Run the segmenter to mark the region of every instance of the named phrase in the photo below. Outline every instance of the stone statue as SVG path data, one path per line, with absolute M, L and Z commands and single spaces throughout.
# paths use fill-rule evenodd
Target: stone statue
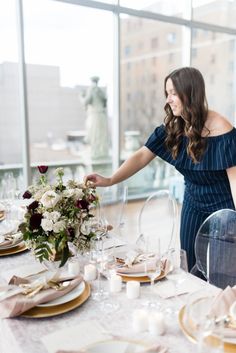
M 87 113 L 86 128 L 86 134 L 85 141 L 90 144 L 91 150 L 91 159 L 101 159 L 108 158 L 109 154 L 109 142 L 108 123 L 106 107 L 107 103 L 107 99 L 105 93 L 98 85 L 99 77 L 95 76 L 90 78 L 92 83 L 85 94 L 82 98 L 82 100 L 86 108 Z

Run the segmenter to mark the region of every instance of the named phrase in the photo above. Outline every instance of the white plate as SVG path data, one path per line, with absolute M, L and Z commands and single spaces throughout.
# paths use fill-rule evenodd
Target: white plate
M 125 352 L 134 353 L 142 352 L 145 350 L 143 349 L 148 349 L 148 346 L 144 344 L 130 341 L 117 340 L 113 339 L 115 340 L 111 340 L 102 342 L 97 342 L 93 344 L 86 347 L 85 348 L 87 353 L 127 353 Z
M 118 275 L 129 277 L 141 277 L 145 276 L 149 277 L 148 276 L 146 272 L 133 273 L 129 273 L 117 272 Z
M 37 305 L 37 307 L 50 307 L 52 306 L 64 304 L 76 298 L 80 295 L 82 294 L 85 289 L 85 285 L 84 281 L 68 293 L 61 297 L 55 299 L 49 302 Z

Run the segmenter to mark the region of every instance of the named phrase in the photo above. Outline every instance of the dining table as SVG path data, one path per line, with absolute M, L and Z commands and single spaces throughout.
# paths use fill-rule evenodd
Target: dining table
M 97 279 L 86 283 L 89 289 L 89 293 L 85 301 L 71 310 L 66 311 L 54 316 L 36 317 L 24 317 L 23 315 L 11 318 L 0 319 L 0 353 L 55 353 L 63 350 L 64 344 L 69 341 L 73 341 L 76 348 L 76 342 L 86 339 L 91 342 L 96 336 L 96 330 L 100 329 L 105 336 L 113 339 L 137 341 L 150 345 L 159 345 L 165 350 L 157 350 L 157 352 L 182 353 L 185 352 L 197 352 L 197 345 L 184 335 L 179 320 L 178 310 L 185 305 L 191 292 L 199 290 L 212 291 L 217 293 L 217 288 L 189 273 L 183 273 L 184 280 L 187 285 L 186 288 L 190 289 L 180 295 L 172 295 L 168 298 L 161 297 L 157 292 L 163 287 L 168 288 L 168 281 L 171 282 L 167 277 L 155 282 L 154 289 L 154 293 L 161 303 L 161 307 L 157 308 L 146 308 L 145 304 L 146 298 L 150 296 L 150 283 L 141 283 L 140 290 L 140 296 L 135 299 L 128 299 L 126 291 L 126 281 L 123 281 L 121 291 L 117 293 L 113 293 L 109 292 L 109 281 L 102 275 L 100 284 L 103 289 L 108 292 L 108 300 L 117 304 L 118 309 L 106 310 L 102 300 L 99 301 L 94 299 L 92 294 L 97 285 Z M 7 284 L 10 279 L 15 273 L 19 274 L 22 269 L 33 267 L 37 262 L 28 249 L 21 252 L 4 256 L 0 256 L 0 285 Z M 134 330 L 132 323 L 134 313 L 140 310 L 147 310 L 149 314 L 151 312 L 163 313 L 165 330 L 160 334 L 154 334 L 147 330 L 142 332 Z M 83 267 L 87 261 L 80 255 L 80 265 L 81 273 L 83 276 Z M 168 307 L 177 308 L 174 312 L 168 313 Z

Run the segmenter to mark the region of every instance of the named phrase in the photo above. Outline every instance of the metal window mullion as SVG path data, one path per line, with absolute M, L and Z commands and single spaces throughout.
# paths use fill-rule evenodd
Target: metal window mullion
M 120 93 L 120 21 L 119 10 L 114 13 L 114 49 L 113 56 L 114 60 L 113 75 L 114 88 L 113 99 L 113 110 L 114 114 L 113 115 L 112 134 L 113 138 L 112 145 L 112 167 L 113 171 L 119 167 L 120 163 L 121 148 L 120 147 L 121 125 L 120 123 L 121 119 L 120 114 L 121 110 Z
M 115 12 L 119 11 L 121 13 L 126 14 L 130 16 L 134 16 L 164 22 L 196 28 L 204 30 L 213 31 L 230 34 L 232 35 L 236 35 L 236 29 L 229 27 L 221 26 L 203 22 L 199 21 L 195 21 L 191 19 L 187 19 L 179 17 L 163 15 L 163 14 L 152 12 L 144 10 L 139 10 L 111 4 L 103 3 L 98 1 L 86 0 L 52 0 L 70 4 L 79 5 L 87 7 L 95 8 L 103 10 L 111 11 Z
M 29 150 L 29 130 L 28 115 L 27 92 L 26 67 L 25 61 L 24 48 L 24 32 L 23 15 L 22 0 L 16 0 L 16 8 L 17 26 L 18 42 L 19 64 L 19 97 L 20 113 L 21 127 L 22 149 L 22 157 L 23 181 L 25 189 L 30 183 L 31 181 L 30 155 Z

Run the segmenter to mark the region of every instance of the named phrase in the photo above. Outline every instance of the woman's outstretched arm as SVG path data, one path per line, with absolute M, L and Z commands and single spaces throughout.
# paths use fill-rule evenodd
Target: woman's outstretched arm
M 85 182 L 89 181 L 93 182 L 95 186 L 110 186 L 118 183 L 123 181 L 127 179 L 136 173 L 143 168 L 157 156 L 151 152 L 147 147 L 143 146 L 128 158 L 117 170 L 111 177 L 104 177 L 98 174 L 90 174 L 85 177 Z

